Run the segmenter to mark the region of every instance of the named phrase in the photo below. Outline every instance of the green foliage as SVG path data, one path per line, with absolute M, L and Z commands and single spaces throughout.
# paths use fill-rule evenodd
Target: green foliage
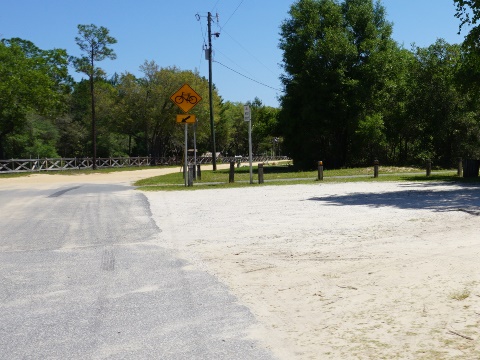
M 424 48 L 404 49 L 391 39 L 392 25 L 385 19 L 385 9 L 378 0 L 297 0 L 291 7 L 288 18 L 281 24 L 280 41 L 284 72 L 281 79 L 285 89 L 280 109 L 264 106 L 258 97 L 248 102 L 252 112 L 252 134 L 254 155 L 291 155 L 297 168 L 314 168 L 318 160 L 323 160 L 327 168 L 366 165 L 377 159 L 383 164 L 422 164 L 430 158 L 434 165 L 448 167 L 456 163 L 458 157 L 478 159 L 480 155 L 480 55 L 478 51 L 477 21 L 480 17 L 479 1 L 455 0 L 458 18 L 472 29 L 463 46 L 449 44 L 442 40 Z M 17 38 L 0 40 L 0 158 L 27 157 L 87 157 L 98 151 L 98 156 L 146 156 L 183 158 L 184 126 L 177 124 L 174 117 L 182 112 L 169 98 L 186 82 L 204 98 L 191 111 L 198 119 L 196 134 L 198 154 L 211 151 L 208 82 L 198 72 L 170 67 L 162 68 L 152 61 L 145 61 L 141 66 L 142 75 L 138 77 L 128 72 L 107 77 L 96 63 L 116 56 L 111 47 L 116 41 L 105 28 L 92 25 L 79 25 L 76 41 L 83 55 L 70 58 L 62 49 L 42 50 L 29 41 Z M 248 155 L 248 123 L 243 120 L 243 103 L 224 101 L 214 86 L 213 96 L 217 151 L 227 156 Z M 75 83 L 68 74 L 68 58 L 78 70 L 89 78 Z M 193 143 L 193 126 L 189 126 L 189 149 Z
M 439 40 L 428 48 L 421 49 L 415 48 L 415 61 L 410 70 L 410 89 L 408 97 L 407 110 L 408 117 L 405 122 L 405 150 L 403 156 L 411 161 L 420 161 L 428 157 L 444 167 L 455 163 L 457 157 L 467 157 L 474 155 L 465 149 L 473 147 L 478 149 L 480 143 L 471 136 L 478 133 L 478 105 L 471 103 L 471 99 L 474 95 L 471 90 L 464 87 L 460 79 L 464 54 L 460 46 L 447 44 L 443 40 Z M 407 152 L 407 142 L 409 147 Z
M 216 127 L 217 143 L 217 148 L 223 155 L 228 156 L 240 155 L 247 156 L 249 152 L 248 135 L 248 122 L 244 122 L 244 105 L 249 105 L 251 110 L 252 120 L 252 150 L 254 154 L 259 154 L 270 153 L 274 143 L 277 150 L 280 145 L 278 136 L 276 137 L 278 130 L 278 109 L 263 105 L 260 99 L 256 98 L 252 101 L 250 101 L 245 104 L 237 102 L 226 102 L 221 105 L 220 119 Z
M 391 38 L 392 26 L 385 18 L 385 10 L 381 3 L 370 0 L 300 0 L 292 5 L 289 18 L 282 23 L 280 46 L 284 53 L 283 63 L 286 74 L 282 78 L 286 91 L 281 100 L 280 127 L 287 153 L 300 168 L 310 168 L 320 159 L 336 167 L 357 164 L 370 164 L 376 158 L 383 163 L 418 164 L 430 159 L 440 166 L 452 166 L 458 157 L 479 157 L 479 123 L 480 109 L 477 100 L 480 93 L 480 55 L 470 47 L 451 45 L 440 39 L 427 48 L 414 47 L 411 51 L 400 48 Z M 475 6 L 471 1 L 456 1 L 464 6 Z M 475 23 L 478 18 L 470 18 L 471 23 Z
M 111 125 L 110 130 L 114 129 L 125 136 L 128 141 L 128 154 L 150 155 L 155 157 L 176 156 L 181 158 L 184 144 L 184 127 L 176 123 L 176 115 L 183 113 L 170 99 L 171 95 L 187 82 L 203 99 L 189 112 L 196 115 L 198 121 L 196 133 L 197 147 L 200 151 L 206 151 L 209 147 L 210 135 L 208 100 L 208 82 L 196 72 L 188 71 L 183 71 L 175 67 L 161 68 L 153 61 L 146 61 L 141 67 L 144 76 L 138 79 L 130 73 L 124 73 L 119 77 L 113 115 L 115 120 Z M 220 108 L 221 100 L 216 91 L 212 94 L 216 110 Z M 189 143 L 192 144 L 193 131 L 191 126 Z
M 75 37 L 75 41 L 84 55 L 80 57 L 72 57 L 71 59 L 74 66 L 78 72 L 84 73 L 91 79 L 95 77 L 100 77 L 105 74 L 101 69 L 95 66 L 96 62 L 102 61 L 107 58 L 112 60 L 116 58 L 115 51 L 108 46 L 118 43 L 116 39 L 109 35 L 109 30 L 102 26 L 98 28 L 95 24 L 85 25 L 80 24 L 77 26 L 79 35 Z
M 478 47 L 480 39 L 480 29 L 478 25 L 480 18 L 480 0 L 452 0 L 456 6 L 456 12 L 455 16 L 460 20 L 459 33 L 465 25 L 471 27 L 465 39 L 464 45 L 471 50 L 478 51 Z
M 378 158 L 378 156 L 386 146 L 385 124 L 382 113 L 376 113 L 371 115 L 367 115 L 359 121 L 355 134 L 357 150 L 357 158 L 359 163 L 368 163 L 368 161 L 374 158 Z M 359 157 L 363 155 L 365 157 Z
M 22 149 L 23 140 L 29 137 L 25 134 L 30 128 L 27 117 L 31 113 L 43 115 L 47 118 L 52 118 L 61 112 L 64 108 L 65 95 L 68 91 L 67 60 L 66 52 L 62 50 L 43 51 L 36 47 L 30 42 L 19 39 L 3 39 L 0 43 L 0 158 L 14 157 L 18 156 L 18 149 Z
M 301 0 L 291 5 L 290 18 L 284 21 L 281 27 L 280 47 L 283 51 L 283 63 L 286 74 L 282 79 L 286 92 L 282 99 L 282 110 L 280 116 L 280 121 L 288 154 L 292 156 L 296 164 L 301 167 L 312 167 L 319 158 L 338 166 L 357 160 L 352 157 L 352 149 L 360 120 L 377 112 L 375 108 L 380 105 L 376 99 L 387 86 L 389 78 L 385 77 L 385 69 L 392 65 L 394 46 L 391 36 L 391 24 L 385 20 L 385 11 L 378 1 L 375 5 L 371 0 L 347 0 L 342 3 L 332 0 Z
M 218 124 L 216 128 L 216 147 L 221 153 L 227 156 L 243 155 L 248 156 L 248 123 L 244 121 L 243 114 L 244 104 L 238 102 L 234 103 L 230 102 L 225 102 L 221 107 L 220 115 Z

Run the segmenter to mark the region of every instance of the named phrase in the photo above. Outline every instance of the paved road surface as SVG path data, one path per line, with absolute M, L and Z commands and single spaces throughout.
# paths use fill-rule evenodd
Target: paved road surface
M 272 355 L 257 343 L 246 338 L 248 329 L 255 321 L 248 309 L 236 303 L 226 287 L 204 272 L 184 269 L 185 263 L 170 250 L 163 248 L 156 238 L 162 227 L 152 220 L 147 199 L 144 195 L 128 186 L 86 183 L 56 185 L 30 189 L 18 187 L 0 187 L 0 359 L 218 359 L 273 359 Z

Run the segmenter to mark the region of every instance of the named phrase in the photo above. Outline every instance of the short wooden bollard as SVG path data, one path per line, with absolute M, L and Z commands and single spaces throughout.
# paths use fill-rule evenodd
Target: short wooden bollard
M 264 165 L 263 163 L 259 163 L 258 166 L 258 180 L 259 184 L 263 184 L 264 182 Z
M 430 159 L 429 158 L 426 162 L 426 175 L 427 177 L 431 176 L 432 163 Z
M 319 161 L 318 164 L 318 176 L 317 180 L 323 180 L 323 161 Z
M 235 163 L 236 162 L 232 161 L 230 163 L 229 179 L 229 183 L 234 183 L 234 175 L 235 167 Z
M 188 187 L 189 187 L 193 186 L 194 170 L 194 165 L 188 165 Z
M 463 172 L 463 176 L 464 178 L 477 177 L 479 176 L 480 160 L 470 159 L 465 159 L 464 161 Z
M 459 156 L 458 161 L 457 176 L 461 177 L 463 172 L 463 167 L 462 158 L 460 157 Z
M 196 177 L 197 180 L 201 180 L 201 165 L 199 164 L 197 164 L 197 168 Z
M 378 178 L 379 176 L 379 162 L 380 161 L 376 160 L 374 162 L 374 178 Z

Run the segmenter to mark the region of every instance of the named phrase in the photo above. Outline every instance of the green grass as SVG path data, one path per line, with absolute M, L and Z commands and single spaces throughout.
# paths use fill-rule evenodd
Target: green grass
M 213 188 L 235 188 L 249 186 L 284 185 L 322 183 L 317 180 L 318 171 L 295 171 L 293 166 L 281 165 L 263 167 L 265 184 L 258 184 L 258 168 L 254 166 L 253 171 L 254 184 L 249 184 L 249 166 L 235 168 L 235 183 L 228 183 L 229 175 L 229 170 L 206 171 L 202 172 L 202 179 L 195 182 L 193 187 L 185 187 L 182 171 L 171 174 L 140 180 L 135 183 L 141 190 L 152 191 L 186 190 L 188 191 Z M 343 182 L 355 182 L 362 181 L 366 182 L 391 181 L 451 181 L 468 182 L 473 180 L 459 178 L 454 170 L 446 170 L 427 178 L 423 169 L 408 167 L 380 167 L 380 178 L 373 178 L 373 167 L 358 168 L 331 170 L 324 170 L 324 183 Z
M 452 294 L 449 294 L 450 299 L 460 301 L 467 299 L 471 294 L 471 293 L 469 290 L 465 289 L 464 290 L 451 293 Z

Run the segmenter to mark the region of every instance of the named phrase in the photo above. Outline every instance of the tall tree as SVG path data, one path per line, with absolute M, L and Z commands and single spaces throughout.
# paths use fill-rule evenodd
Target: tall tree
M 284 21 L 281 26 L 280 47 L 283 51 L 283 63 L 285 74 L 282 79 L 286 94 L 281 98 L 280 126 L 285 137 L 285 145 L 287 152 L 294 160 L 295 164 L 301 167 L 313 167 L 316 160 L 324 159 L 334 166 L 342 166 L 356 160 L 353 149 L 359 124 L 363 119 L 380 119 L 376 113 L 380 107 L 375 98 L 384 89 L 388 82 L 383 71 L 392 65 L 392 57 L 387 55 L 396 47 L 391 37 L 392 27 L 385 19 L 385 10 L 379 1 L 365 0 L 346 0 L 340 3 L 335 0 L 298 0 L 290 9 L 290 18 Z
M 428 158 L 443 166 L 450 166 L 454 165 L 456 157 L 460 156 L 458 145 L 462 140 L 462 120 L 465 109 L 465 98 L 460 92 L 456 79 L 461 63 L 462 55 L 460 46 L 447 44 L 443 39 L 438 39 L 434 44 L 426 48 L 414 48 L 415 61 L 410 71 L 410 91 L 407 109 L 409 116 L 407 120 L 407 126 L 412 135 L 411 145 L 414 151 L 411 155 L 411 160 L 418 163 Z
M 68 73 L 67 68 L 68 58 L 65 50 L 58 49 L 52 50 L 41 50 L 32 43 L 21 39 L 15 38 L 10 40 L 4 39 L 0 41 L 0 159 L 8 156 L 15 157 L 25 153 L 26 147 L 31 146 L 31 137 L 25 137 L 27 130 L 37 127 L 49 128 L 51 124 L 41 124 L 49 121 L 63 111 L 64 97 L 68 90 Z M 35 121 L 29 121 L 28 114 L 44 115 L 40 118 L 35 116 Z M 53 151 L 49 150 L 41 155 L 51 155 Z M 40 136 L 37 148 L 48 148 L 39 144 Z
M 91 107 L 92 137 L 92 147 L 93 169 L 96 169 L 97 146 L 96 135 L 97 137 L 95 110 L 95 100 L 94 83 L 96 77 L 100 77 L 105 74 L 101 69 L 95 66 L 96 63 L 105 59 L 115 59 L 116 55 L 113 49 L 108 46 L 118 43 L 116 39 L 109 35 L 109 30 L 104 27 L 98 27 L 92 24 L 88 25 L 77 25 L 79 35 L 74 39 L 84 55 L 80 57 L 72 57 L 73 63 L 77 71 L 87 75 L 90 83 Z

